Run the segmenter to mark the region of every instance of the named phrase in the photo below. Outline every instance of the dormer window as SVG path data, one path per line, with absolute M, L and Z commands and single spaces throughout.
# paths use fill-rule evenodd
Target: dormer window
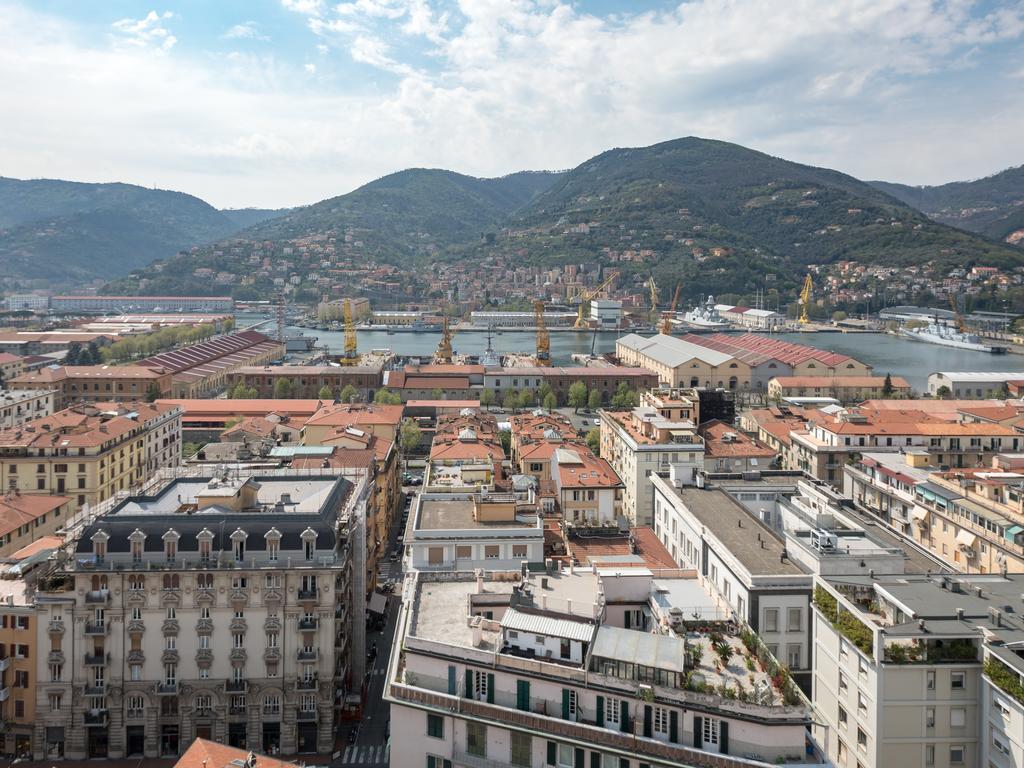
M 301 535 L 305 560 L 310 561 L 314 559 L 316 544 L 317 533 L 312 529 L 307 527 Z
M 214 536 L 212 532 L 205 528 L 197 534 L 197 537 L 200 561 L 207 562 L 211 559 L 212 553 L 212 541 Z
M 109 539 L 109 535 L 104 530 L 98 530 L 91 538 L 93 549 L 94 558 L 97 563 L 103 563 L 107 555 L 107 547 Z
M 129 537 L 131 555 L 133 564 L 137 564 L 142 563 L 144 551 L 144 546 L 146 535 L 137 527 Z
M 232 542 L 233 555 L 236 562 L 241 563 L 245 557 L 245 544 L 248 534 L 239 528 L 231 534 L 230 538 Z
M 175 562 L 178 550 L 178 543 L 180 536 L 174 529 L 169 529 L 163 536 L 165 558 L 167 563 L 172 564 Z
M 268 559 L 271 562 L 275 562 L 279 559 L 281 534 L 276 528 L 272 528 L 265 534 L 265 538 L 267 547 Z

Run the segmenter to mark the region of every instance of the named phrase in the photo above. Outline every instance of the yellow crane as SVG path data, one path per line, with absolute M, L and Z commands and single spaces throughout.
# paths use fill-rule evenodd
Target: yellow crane
M 438 344 L 437 348 L 433 357 L 433 362 L 440 364 L 449 364 L 453 361 L 452 333 L 450 329 L 448 316 L 446 314 L 443 319 L 443 326 L 442 337 Z
M 591 290 L 582 290 L 578 295 L 579 300 L 578 315 L 574 325 L 575 328 L 580 329 L 587 327 L 586 312 L 586 308 L 590 301 L 601 293 L 614 280 L 618 273 L 613 273 L 597 287 Z
M 357 350 L 357 336 L 350 299 L 345 298 L 343 302 L 344 349 L 344 354 L 340 361 L 343 365 L 354 365 L 358 364 L 360 357 Z
M 663 316 L 660 328 L 660 333 L 667 335 L 671 335 L 672 328 L 671 317 L 675 314 L 680 296 L 681 286 L 681 281 L 676 286 L 671 304 L 669 309 Z
M 544 320 L 544 302 L 537 300 L 534 305 L 534 313 L 536 332 L 536 364 L 540 367 L 548 367 L 551 365 L 550 354 L 550 335 Z
M 658 298 L 658 289 L 653 275 L 651 275 L 646 283 L 650 294 L 651 308 L 650 310 L 652 319 L 656 317 Z
M 965 320 L 962 314 L 960 313 L 956 296 L 950 292 L 949 297 L 951 308 L 954 314 L 954 321 L 958 329 L 962 333 L 967 333 L 968 331 Z
M 810 274 L 807 274 L 799 297 L 800 312 L 799 321 L 802 325 L 810 322 L 809 317 L 809 309 L 813 291 L 813 282 Z

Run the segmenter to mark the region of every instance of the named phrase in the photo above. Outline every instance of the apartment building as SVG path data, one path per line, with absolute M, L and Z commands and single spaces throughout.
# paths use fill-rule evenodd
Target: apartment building
M 623 484 L 606 459 L 594 456 L 588 449 L 565 446 L 554 450 L 551 459 L 551 491 L 549 496 L 542 488 L 542 505 L 548 510 L 547 502 L 553 499 L 563 521 L 568 525 L 597 526 L 617 525 L 622 515 Z
M 886 397 L 886 376 L 779 376 L 771 379 L 768 383 L 768 397 L 777 400 L 795 397 L 828 397 L 836 399 L 843 403 L 858 403 L 868 399 Z M 892 388 L 891 397 L 909 397 L 911 389 L 909 383 L 901 377 L 889 377 L 889 384 Z
M 39 654 L 34 751 L 36 758 L 176 757 L 196 738 L 212 739 L 238 747 L 274 753 L 330 753 L 334 748 L 338 710 L 347 693 L 361 686 L 365 656 L 363 594 L 363 518 L 373 484 L 368 472 L 331 469 L 176 477 L 148 496 L 127 498 L 88 525 L 66 559 L 36 593 L 40 646 L 49 650 Z
M 711 636 L 738 658 L 744 653 L 740 640 L 710 627 L 722 627 L 717 610 L 693 579 L 656 579 L 646 567 L 596 567 L 530 572 L 416 573 L 408 584 L 395 647 L 403 650 L 391 656 L 385 697 L 391 707 L 391 732 L 403 734 L 391 744 L 392 765 L 551 766 L 601 766 L 666 768 L 679 765 L 750 766 L 780 762 L 816 762 L 806 754 L 807 711 L 798 697 L 773 688 L 766 674 L 737 664 L 715 665 Z M 684 632 L 680 616 L 684 604 L 706 631 Z
M 557 447 L 567 444 L 583 446 L 576 430 L 567 418 L 556 412 L 547 412 L 541 408 L 531 413 L 515 415 L 511 418 L 510 448 L 513 471 L 535 477 L 539 483 L 550 483 L 551 477 L 550 466 L 552 453 Z
M 8 352 L 0 352 L 0 383 L 4 382 L 22 373 L 24 369 L 24 361 L 22 357 Z
M 0 430 L 0 486 L 9 491 L 16 491 L 24 495 L 68 495 L 72 500 L 72 512 L 87 504 L 96 505 L 123 491 L 139 486 L 156 469 L 173 466 L 180 462 L 181 412 L 176 406 L 157 404 L 135 403 L 130 405 L 118 404 L 116 410 L 101 410 L 95 406 L 79 405 L 16 427 Z
M 668 471 L 669 465 L 676 465 L 678 476 L 693 479 L 704 466 L 704 440 L 696 434 L 696 421 L 699 402 L 681 395 L 671 397 L 663 392 L 656 400 L 658 406 L 642 405 L 629 411 L 600 411 L 601 456 L 606 459 L 623 484 L 622 505 L 623 513 L 632 525 L 649 526 L 653 525 L 653 495 L 650 478 L 654 473 Z
M 99 365 L 93 366 L 46 367 L 17 376 L 7 382 L 8 387 L 15 390 L 51 390 L 55 392 L 54 407 L 58 410 L 84 400 L 103 401 L 137 401 L 170 396 L 172 388 L 171 372 L 165 369 L 138 365 L 112 366 Z
M 1024 380 L 1024 371 L 1002 372 L 958 371 L 960 372 L 945 371 L 931 373 L 928 378 L 928 394 L 934 397 L 940 396 L 940 389 L 946 397 L 970 399 L 1001 398 L 1006 396 L 1009 383 Z
M 914 509 L 917 502 L 915 491 L 916 486 L 928 480 L 937 468 L 931 461 L 931 455 L 921 449 L 908 452 L 890 453 L 865 452 L 843 467 L 843 494 L 854 500 L 858 506 L 874 515 L 903 535 L 913 538 Z
M 0 390 L 0 429 L 18 426 L 32 419 L 50 415 L 55 411 L 55 399 L 57 393 L 53 390 L 44 389 L 36 390 L 29 389 L 25 390 Z
M 339 397 L 342 390 L 350 385 L 354 387 L 363 401 L 370 402 L 383 380 L 383 363 L 374 365 L 336 366 L 319 365 L 245 366 L 228 373 L 226 382 L 229 389 L 240 383 L 256 390 L 259 398 L 273 398 L 280 380 L 287 380 L 291 388 L 291 397 L 298 399 L 318 399 L 324 386 L 332 392 L 331 399 Z
M 777 456 L 775 450 L 737 429 L 732 424 L 713 419 L 701 425 L 698 430 L 698 434 L 703 443 L 703 468 L 709 472 L 739 472 L 756 471 L 769 468 L 774 464 Z
M 31 756 L 33 731 L 36 713 L 36 690 L 39 649 L 37 642 L 37 620 L 31 595 L 23 578 L 0 578 L 0 719 L 4 723 L 0 738 L 4 755 L 23 759 Z
M 65 496 L 33 495 L 23 495 L 16 491 L 4 494 L 0 499 L 0 558 L 7 557 L 40 538 L 54 534 L 64 527 L 68 519 L 72 504 L 72 499 Z
M 539 563 L 544 562 L 544 529 L 532 489 L 521 493 L 507 492 L 491 492 L 482 490 L 474 493 L 441 493 L 430 491 L 421 492 L 415 498 L 405 539 L 409 565 L 416 571 L 471 571 L 477 567 L 492 570 L 515 570 L 524 562 Z
M 401 405 L 358 404 L 322 404 L 313 415 L 308 418 L 301 430 L 300 441 L 303 445 L 321 445 L 333 435 L 342 433 L 353 428 L 364 431 L 392 442 L 397 441 L 403 410 Z
M 838 768 L 885 768 L 896 765 L 934 766 L 940 768 L 1021 766 L 1022 762 L 1022 712 L 1021 678 L 1024 662 L 1018 649 L 1024 638 L 1019 607 L 1024 582 L 1019 574 L 957 576 L 924 574 L 894 578 L 875 575 L 816 577 L 813 615 L 815 644 L 813 704 L 819 737 L 827 729 L 828 756 Z

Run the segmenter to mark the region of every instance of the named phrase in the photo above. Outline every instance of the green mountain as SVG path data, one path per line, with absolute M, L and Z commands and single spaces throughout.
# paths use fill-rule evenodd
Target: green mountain
M 55 285 L 66 285 L 124 273 L 193 246 L 216 241 L 278 212 L 257 210 L 219 211 L 196 197 L 178 192 L 151 189 L 125 184 L 91 184 L 53 180 L 19 180 L 0 177 L 0 281 L 42 280 Z
M 936 186 L 911 186 L 877 181 L 869 182 L 875 187 L 903 201 L 937 221 L 981 234 L 996 240 L 1012 238 L 1011 242 L 1024 245 L 1024 166 L 1018 166 L 978 180 L 963 182 L 954 182 Z

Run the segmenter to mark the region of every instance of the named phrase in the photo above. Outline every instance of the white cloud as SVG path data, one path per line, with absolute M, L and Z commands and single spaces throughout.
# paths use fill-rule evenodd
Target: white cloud
M 168 16 L 157 13 L 116 23 L 116 45 L 84 45 L 78 27 L 0 0 L 0 100 L 16 118 L 6 122 L 0 164 L 7 175 L 129 181 L 187 190 L 220 205 L 293 205 L 343 193 L 372 178 L 409 166 L 445 167 L 478 175 L 495 175 L 525 168 L 566 168 L 612 146 L 638 146 L 689 134 L 734 141 L 795 160 L 832 167 L 863 177 L 924 184 L 980 176 L 1020 162 L 1024 117 L 1019 57 L 1011 50 L 1024 34 L 1024 7 L 1007 0 L 1003 7 L 975 6 L 967 0 L 792 0 L 782 11 L 777 0 L 693 0 L 668 10 L 602 18 L 557 0 L 463 0 L 446 16 L 425 0 L 353 0 L 341 3 L 281 0 L 314 33 L 315 65 L 261 45 L 262 56 L 241 54 L 166 57 Z M 352 62 L 382 71 L 381 80 L 365 77 Z
M 178 39 L 163 25 L 166 20 L 173 18 L 173 13 L 167 11 L 160 13 L 151 10 L 144 18 L 140 19 L 125 18 L 117 21 L 112 24 L 113 29 L 118 33 L 118 41 L 129 46 L 139 47 L 154 48 L 165 52 L 170 50 L 176 43 Z
M 232 26 L 224 33 L 223 37 L 227 39 L 232 39 L 262 41 L 269 41 L 270 37 L 261 33 L 259 29 L 259 25 L 253 21 L 247 21 Z

